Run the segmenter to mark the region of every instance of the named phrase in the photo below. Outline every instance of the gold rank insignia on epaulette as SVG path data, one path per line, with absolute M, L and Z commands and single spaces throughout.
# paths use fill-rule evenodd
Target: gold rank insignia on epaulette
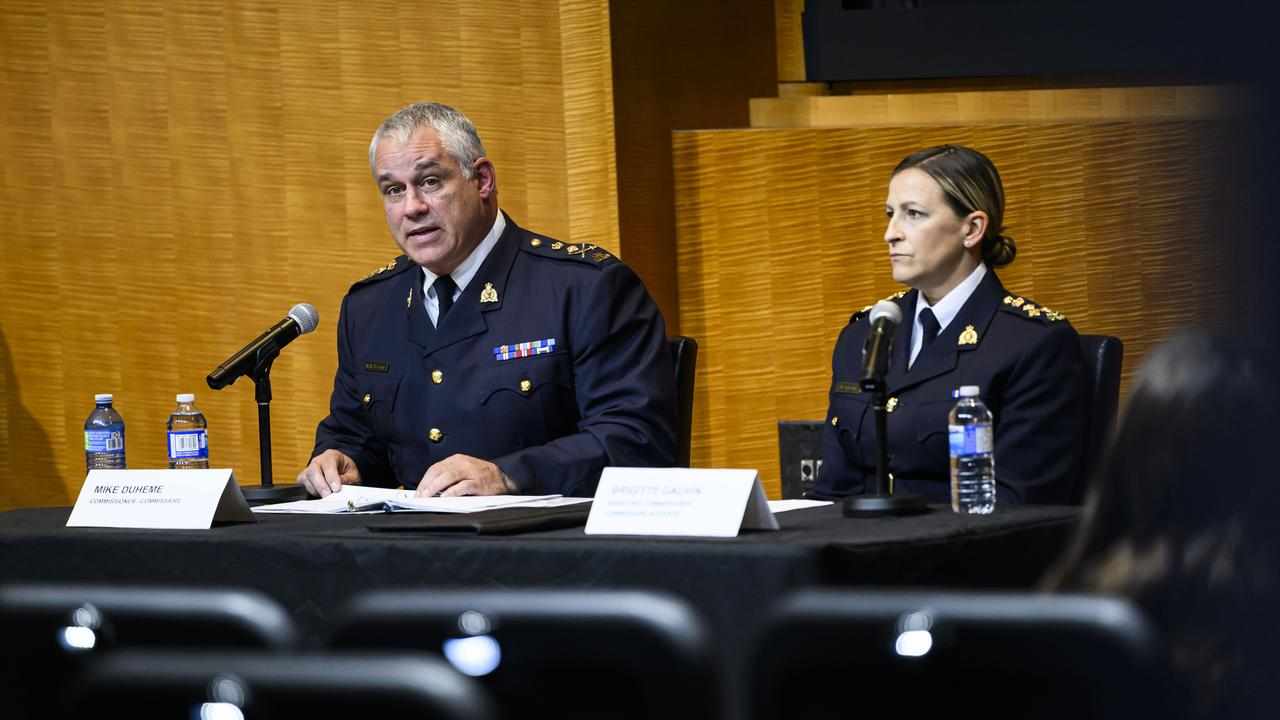
M 369 283 L 377 282 L 382 279 L 396 275 L 403 270 L 413 266 L 412 262 L 408 262 L 406 257 L 402 255 L 394 259 L 385 265 L 377 268 L 352 284 L 353 289 L 359 286 Z M 408 305 L 412 306 L 412 298 L 410 297 L 407 302 Z
M 1006 295 L 1003 300 L 1003 304 L 1014 314 L 1021 314 L 1029 318 L 1041 318 L 1050 323 L 1066 320 L 1066 316 L 1049 308 L 1037 305 L 1019 296 Z
M 907 294 L 908 290 L 902 290 L 888 296 L 877 302 L 888 301 L 895 301 L 903 297 Z M 874 307 L 875 303 L 873 303 L 862 308 L 855 313 L 852 320 L 855 320 L 869 312 Z
M 590 243 L 571 244 L 534 237 L 528 243 L 529 247 L 544 251 L 539 254 L 554 256 L 571 257 L 597 264 L 602 263 L 615 257 L 603 247 Z
M 365 280 L 376 276 L 388 271 L 392 270 L 396 267 L 397 261 L 393 259 L 391 262 L 384 266 L 377 268 L 364 277 Z

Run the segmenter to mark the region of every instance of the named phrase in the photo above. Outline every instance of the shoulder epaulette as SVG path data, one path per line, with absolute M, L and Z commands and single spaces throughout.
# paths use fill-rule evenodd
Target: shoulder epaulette
M 869 313 L 876 303 L 873 303 L 862 308 L 852 315 L 849 322 L 852 323 Z M 901 290 L 876 302 L 889 301 L 895 301 L 900 299 L 907 294 L 908 290 Z
M 1067 320 L 1066 316 L 1043 306 L 1038 306 L 1033 302 L 1020 296 L 1006 295 L 1000 307 L 1007 312 L 1018 316 L 1040 321 L 1046 324 L 1051 324 Z
M 610 264 L 619 260 L 606 249 L 591 243 L 581 243 L 573 244 L 533 235 L 522 242 L 522 248 L 527 251 L 539 256 L 579 261 L 592 265 L 601 266 Z
M 360 286 L 385 279 L 391 277 L 412 266 L 412 264 L 405 255 L 401 255 L 385 265 L 375 269 L 363 278 L 355 282 L 351 287 L 353 289 Z

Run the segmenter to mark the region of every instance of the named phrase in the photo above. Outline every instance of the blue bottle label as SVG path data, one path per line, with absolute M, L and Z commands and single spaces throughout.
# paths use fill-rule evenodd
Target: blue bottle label
M 169 458 L 174 460 L 179 459 L 208 459 L 207 436 L 205 428 L 196 430 L 174 431 L 168 431 Z
M 118 452 L 124 450 L 124 436 L 122 430 L 85 430 L 85 450 L 89 452 Z
M 948 425 L 950 453 L 953 456 L 961 456 L 978 454 L 991 453 L 993 446 L 993 434 L 991 425 L 981 424 L 973 425 Z

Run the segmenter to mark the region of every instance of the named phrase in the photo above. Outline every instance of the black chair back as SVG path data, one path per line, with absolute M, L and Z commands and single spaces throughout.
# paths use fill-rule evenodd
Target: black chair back
M 690 467 L 691 434 L 696 364 L 698 349 L 697 343 L 692 337 L 678 336 L 668 339 L 676 375 L 677 403 L 677 467 Z
M 13 584 L 0 587 L 0 686 L 0 717 L 52 717 L 58 713 L 48 703 L 94 660 L 112 649 L 154 647 L 212 647 L 280 651 L 294 646 L 297 636 L 293 621 L 277 603 L 254 591 L 201 588 L 89 585 Z
M 706 718 L 718 715 L 719 693 L 703 623 L 686 604 L 671 597 L 643 592 L 587 590 L 527 590 L 423 591 L 373 591 L 357 598 L 336 621 L 329 646 L 344 649 L 388 649 L 441 652 L 467 674 L 474 674 L 496 698 L 502 717 L 611 718 Z
M 1071 501 L 1076 504 L 1081 503 L 1089 483 L 1089 479 L 1097 468 L 1104 452 L 1114 423 L 1118 405 L 1120 379 L 1123 360 L 1123 344 L 1118 337 L 1099 335 L 1079 335 L 1086 373 L 1086 416 L 1087 420 L 1085 456 L 1081 474 L 1074 486 Z
M 1065 718 L 1139 717 L 1158 705 L 1153 695 L 1158 640 L 1142 614 L 1128 602 L 1104 597 L 1032 594 L 841 591 L 806 591 L 792 596 L 779 607 L 754 645 L 749 681 L 752 713 L 757 719 L 847 717 L 859 707 L 891 708 L 904 717 L 940 717 L 962 706 L 981 708 L 981 715 L 992 717 Z
M 8 631 L 21 634 L 36 633 L 52 644 L 54 632 L 69 625 L 76 610 L 91 606 L 100 616 L 99 640 L 120 647 L 166 646 L 173 647 L 197 644 L 205 646 L 283 650 L 295 646 L 297 632 L 289 615 L 271 598 L 251 590 L 212 588 L 52 584 L 9 584 L 0 588 L 0 621 Z
M 332 717 L 367 717 L 382 720 L 453 720 L 493 718 L 493 707 L 486 694 L 474 681 L 461 675 L 439 658 L 417 655 L 307 653 L 303 654 L 153 651 L 120 651 L 97 660 L 71 692 L 71 717 L 187 718 L 258 718 L 268 720 L 309 720 Z

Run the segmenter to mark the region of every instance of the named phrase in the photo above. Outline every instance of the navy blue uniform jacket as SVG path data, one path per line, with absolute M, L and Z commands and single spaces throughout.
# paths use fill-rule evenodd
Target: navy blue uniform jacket
M 952 391 L 963 385 L 979 385 L 982 399 L 994 416 L 994 453 L 998 503 L 1066 503 L 1079 474 L 1084 443 L 1084 370 L 1078 335 L 1064 318 L 1027 300 L 1008 295 L 993 272 L 988 272 L 955 318 L 907 370 L 918 292 L 913 290 L 896 299 L 904 318 L 893 343 L 885 384 L 892 412 L 887 414 L 889 466 L 895 492 L 920 494 L 932 502 L 950 502 L 948 414 L 955 404 Z M 839 337 L 833 356 L 833 378 L 823 440 L 823 465 L 813 494 L 833 498 L 873 490 L 875 480 L 876 442 L 871 396 L 859 390 L 863 346 L 870 327 L 866 311 L 855 314 Z
M 604 466 L 671 466 L 675 456 L 675 380 L 663 317 L 634 271 L 602 249 L 567 244 L 521 229 L 508 218 L 506 229 L 439 327 L 433 327 L 423 305 L 423 272 L 405 257 L 353 286 L 343 301 L 338 330 L 338 365 L 328 417 L 320 422 L 313 456 L 332 447 L 355 460 L 365 484 L 415 488 L 430 465 L 458 452 L 494 462 L 526 494 L 592 495 Z

